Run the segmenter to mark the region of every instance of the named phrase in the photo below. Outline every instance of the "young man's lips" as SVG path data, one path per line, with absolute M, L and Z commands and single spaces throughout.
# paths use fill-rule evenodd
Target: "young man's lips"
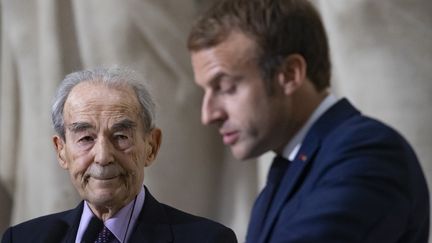
M 228 145 L 232 145 L 233 144 L 238 140 L 239 134 L 238 132 L 229 132 L 221 134 L 223 135 L 223 140 L 224 144 Z

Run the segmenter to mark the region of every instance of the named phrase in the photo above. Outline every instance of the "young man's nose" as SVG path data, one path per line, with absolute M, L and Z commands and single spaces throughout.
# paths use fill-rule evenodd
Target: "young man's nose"
M 211 97 L 204 97 L 203 100 L 201 111 L 201 120 L 204 125 L 209 125 L 221 120 L 225 119 L 226 115 L 222 105 L 220 105 L 218 101 L 217 101 Z

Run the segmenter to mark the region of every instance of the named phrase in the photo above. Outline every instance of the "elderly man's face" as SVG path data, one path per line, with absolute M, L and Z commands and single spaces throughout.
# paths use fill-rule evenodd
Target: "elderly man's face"
M 57 151 L 59 163 L 63 168 L 68 170 L 73 183 L 82 198 L 90 203 L 94 207 L 122 207 L 132 200 L 138 194 L 143 182 L 144 174 L 144 167 L 149 165 L 155 159 L 160 143 L 160 130 L 156 128 L 149 132 L 145 132 L 140 114 L 140 105 L 133 90 L 128 87 L 110 88 L 100 83 L 92 82 L 83 82 L 74 87 L 70 93 L 64 106 L 65 142 L 58 136 L 53 137 Z

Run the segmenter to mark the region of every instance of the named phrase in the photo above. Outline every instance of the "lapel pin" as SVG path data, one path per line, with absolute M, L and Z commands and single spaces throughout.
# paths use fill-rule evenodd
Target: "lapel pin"
M 302 153 L 299 157 L 301 161 L 305 162 L 307 159 L 308 158 L 307 155 L 303 154 Z

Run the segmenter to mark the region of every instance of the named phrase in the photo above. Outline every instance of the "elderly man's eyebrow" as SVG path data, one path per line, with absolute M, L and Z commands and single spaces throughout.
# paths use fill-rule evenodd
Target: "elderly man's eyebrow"
M 115 131 L 119 131 L 128 130 L 136 127 L 137 126 L 136 122 L 133 121 L 128 119 L 124 119 L 120 121 L 115 123 L 111 128 L 111 130 Z
M 69 131 L 76 133 L 80 132 L 93 128 L 93 127 L 90 123 L 84 122 L 76 122 L 67 126 Z

